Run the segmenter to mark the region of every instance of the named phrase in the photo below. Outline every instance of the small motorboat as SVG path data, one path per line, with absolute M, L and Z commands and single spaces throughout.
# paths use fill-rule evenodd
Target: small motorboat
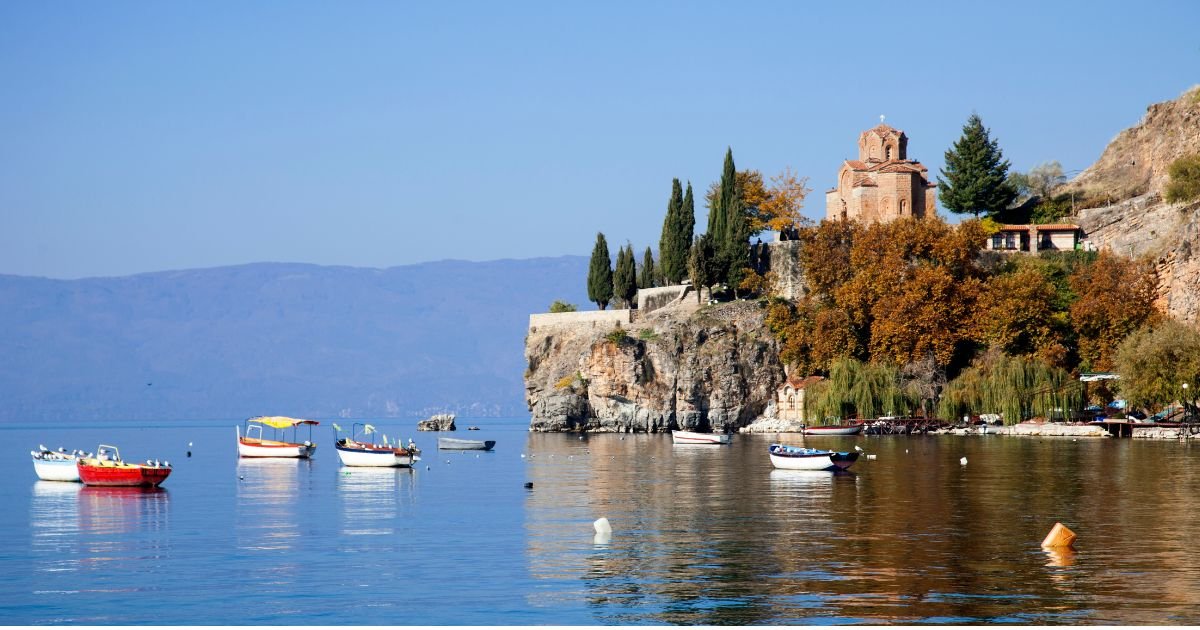
M 846 424 L 832 425 L 825 425 L 807 426 L 803 427 L 802 432 L 805 435 L 817 436 L 830 435 L 858 435 L 864 430 L 865 426 L 864 422 L 859 421 Z
M 776 444 L 771 444 L 769 448 L 770 460 L 774 467 L 787 470 L 823 470 L 834 471 L 847 469 L 857 460 L 859 452 L 840 452 Z
M 165 481 L 170 474 L 172 469 L 169 462 L 160 462 L 156 460 L 148 460 L 144 465 L 125 462 L 121 457 L 117 447 L 100 444 L 94 456 L 81 457 L 76 461 L 80 480 L 87 486 L 120 486 L 124 487 L 141 486 L 156 487 Z
M 479 450 L 488 451 L 492 450 L 496 442 L 493 440 L 473 440 L 442 437 L 438 439 L 438 448 L 442 450 Z
M 239 457 L 311 458 L 316 447 L 311 438 L 311 429 L 313 425 L 319 425 L 318 421 L 298 419 L 279 416 L 249 418 L 246 422 L 245 435 L 237 426 L 238 451 Z M 297 435 L 298 427 L 307 424 L 309 431 L 309 439 L 299 443 Z M 266 439 L 263 434 L 265 426 L 272 429 L 272 439 Z M 290 442 L 286 433 L 287 429 L 292 429 Z
M 411 467 L 415 461 L 419 461 L 419 450 L 411 440 L 407 447 L 400 447 L 398 439 L 396 445 L 388 445 L 386 436 L 383 437 L 383 445 L 357 438 L 360 432 L 364 437 L 376 432 L 372 425 L 355 423 L 352 427 L 351 436 L 335 440 L 335 449 L 341 462 L 345 466 L 368 467 Z M 334 423 L 335 436 L 340 427 Z
M 677 431 L 672 431 L 672 438 L 673 444 L 701 444 L 722 445 L 731 443 L 731 434 L 703 433 L 675 430 Z
M 49 450 L 43 445 L 39 445 L 39 450 L 31 451 L 32 461 L 39 479 L 47 481 L 55 481 L 78 482 L 80 478 L 77 466 L 78 458 L 85 454 L 78 450 L 70 452 L 61 447 L 56 451 Z

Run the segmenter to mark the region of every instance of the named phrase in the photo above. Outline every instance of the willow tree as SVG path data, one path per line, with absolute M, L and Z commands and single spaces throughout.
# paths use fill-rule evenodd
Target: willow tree
M 846 418 L 855 415 L 859 418 L 874 418 L 886 414 L 906 414 L 913 406 L 913 401 L 903 390 L 899 370 L 889 365 L 875 364 L 865 364 L 853 358 L 843 358 L 833 362 L 827 379 L 813 386 L 813 409 L 816 416 L 824 418 Z
M 1190 326 L 1168 318 L 1155 326 L 1143 327 L 1129 336 L 1120 346 L 1116 354 L 1115 366 L 1121 377 L 1117 384 L 1121 394 L 1131 406 L 1138 408 L 1159 408 L 1180 400 L 1195 413 L 1196 389 L 1200 388 L 1200 332 Z
M 1083 386 L 1064 370 L 1051 367 L 1039 361 L 1022 357 L 1010 357 L 994 351 L 987 354 L 975 365 L 969 368 L 948 384 L 943 392 L 938 406 L 939 416 L 950 419 L 973 414 L 999 414 L 1006 424 L 1015 424 L 1034 417 L 1065 419 L 1083 406 Z

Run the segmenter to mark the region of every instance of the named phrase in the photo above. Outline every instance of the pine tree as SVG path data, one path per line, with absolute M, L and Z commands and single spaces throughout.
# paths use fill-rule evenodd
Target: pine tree
M 683 201 L 680 183 L 677 178 L 672 181 L 672 191 L 663 225 L 660 241 L 660 266 L 668 283 L 682 278 L 686 272 L 686 266 L 687 248 L 690 243 L 690 239 L 681 245 L 679 241 L 679 235 L 683 220 Z
M 651 248 L 647 246 L 644 253 L 638 284 L 638 288 L 653 288 L 656 284 L 655 268 Z
M 637 292 L 635 264 L 635 260 L 632 245 L 628 245 L 619 249 L 616 266 L 613 276 L 613 287 L 615 297 L 623 303 L 626 308 L 631 308 Z
M 588 295 L 589 300 L 595 302 L 600 310 L 604 310 L 613 296 L 613 274 L 610 255 L 604 233 L 598 233 L 596 241 L 590 262 L 587 281 Z
M 977 218 L 981 211 L 990 214 L 1004 210 L 1016 197 L 1017 192 L 1008 181 L 1009 161 L 1004 159 L 997 141 L 990 139 L 990 134 L 977 114 L 972 114 L 963 128 L 963 134 L 945 154 L 945 165 L 938 180 L 939 192 L 943 206 L 955 213 L 973 213 Z

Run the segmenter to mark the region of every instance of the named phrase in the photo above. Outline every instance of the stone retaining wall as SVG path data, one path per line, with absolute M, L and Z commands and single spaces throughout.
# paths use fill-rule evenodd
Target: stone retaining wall
M 632 311 L 628 309 L 619 309 L 615 310 L 595 311 L 581 311 L 561 313 L 548 313 L 530 314 L 529 329 L 531 333 L 539 328 L 560 327 L 580 329 L 597 328 L 607 329 L 632 323 L 633 319 Z

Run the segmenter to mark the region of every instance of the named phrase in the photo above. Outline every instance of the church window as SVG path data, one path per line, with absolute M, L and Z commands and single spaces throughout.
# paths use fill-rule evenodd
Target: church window
M 890 161 L 892 158 L 892 148 L 893 147 L 890 146 L 886 147 L 885 159 Z
M 900 215 L 903 216 L 907 213 L 907 200 L 902 199 L 900 202 Z

